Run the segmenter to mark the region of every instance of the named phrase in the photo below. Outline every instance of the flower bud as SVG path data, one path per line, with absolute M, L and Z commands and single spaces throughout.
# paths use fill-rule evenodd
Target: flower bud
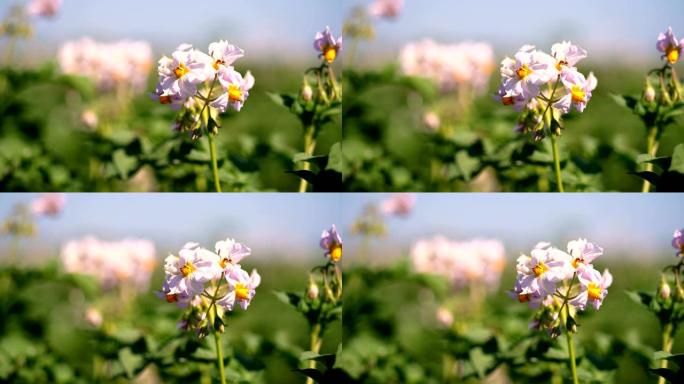
M 307 102 L 312 100 L 313 95 L 313 91 L 311 87 L 312 86 L 307 85 L 309 84 L 305 82 L 301 90 L 301 96 L 303 100 Z
M 307 295 L 309 299 L 314 300 L 318 298 L 319 293 L 319 289 L 317 285 L 313 280 L 314 279 L 310 279 L 310 281 L 307 292 Z
M 658 291 L 658 295 L 664 300 L 670 299 L 669 298 L 671 294 L 671 289 L 665 278 L 665 276 L 661 276 L 660 285 L 659 283 Z
M 441 307 L 437 310 L 436 315 L 436 317 L 439 323 L 445 327 L 449 327 L 453 324 L 454 320 L 453 315 L 449 310 L 443 307 Z
M 423 124 L 431 131 L 436 131 L 440 128 L 441 122 L 439 116 L 434 112 L 430 111 L 430 112 L 425 113 L 423 117 Z
M 95 327 L 99 327 L 102 324 L 103 320 L 102 314 L 96 309 L 94 308 L 88 308 L 87 312 L 86 313 L 86 319 L 91 325 Z
M 647 79 L 646 84 L 644 90 L 643 96 L 645 101 L 649 103 L 652 103 L 655 99 L 656 95 L 656 91 L 655 90 Z

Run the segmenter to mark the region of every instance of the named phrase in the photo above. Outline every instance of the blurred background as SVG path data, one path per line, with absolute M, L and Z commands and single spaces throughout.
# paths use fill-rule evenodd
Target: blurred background
M 550 147 L 548 140 L 537 143 L 528 135 L 514 132 L 518 114 L 493 99 L 501 82 L 498 65 L 504 57 L 511 57 L 526 43 L 548 53 L 553 43 L 569 41 L 587 50 L 588 56 L 576 66 L 586 76 L 592 71 L 599 81 L 586 111 L 564 115 L 564 129 L 560 143 L 566 189 L 573 191 L 639 191 L 643 181 L 630 172 L 643 170 L 643 164 L 637 163 L 637 156 L 646 152 L 646 129 L 638 116 L 614 100 L 613 95 L 633 95 L 639 100 L 645 87 L 646 72 L 663 65 L 656 43 L 657 36 L 671 26 L 678 39 L 684 36 L 684 25 L 678 15 L 684 11 L 684 4 L 677 1 L 633 1 L 628 7 L 616 0 L 597 2 L 581 0 L 560 8 L 543 1 L 530 1 L 522 5 L 488 1 L 466 3 L 444 0 L 417 1 L 405 0 L 400 7 L 377 12 L 373 1 L 352 1 L 347 6 L 344 28 L 347 32 L 345 63 L 344 143 L 347 166 L 344 189 L 352 191 L 509 191 L 555 191 L 550 170 Z M 676 118 L 674 124 L 663 131 L 657 156 L 671 157 L 676 146 L 684 141 L 681 119 Z M 681 61 L 674 65 L 681 77 Z
M 343 198 L 339 195 L 251 194 L 3 194 L 0 198 L 1 235 L 0 243 L 0 311 L 6 320 L 0 326 L 0 379 L 16 382 L 132 382 L 148 383 L 210 380 L 215 370 L 215 350 L 210 348 L 211 340 L 199 340 L 193 332 L 183 332 L 177 328 L 183 310 L 159 297 L 164 275 L 163 260 L 170 254 L 177 254 L 186 242 L 196 242 L 213 251 L 216 241 L 232 238 L 251 247 L 251 255 L 240 263 L 247 272 L 255 268 L 263 278 L 248 311 L 237 310 L 226 315 L 226 348 L 228 379 L 233 382 L 304 382 L 306 377 L 292 370 L 304 364 L 299 360 L 301 353 L 310 349 L 307 320 L 273 293 L 307 290 L 310 269 L 325 262 L 324 250 L 319 247 L 320 235 L 340 218 Z M 340 322 L 334 322 L 324 332 L 321 353 L 335 353 L 341 340 Z M 91 251 L 84 250 L 80 257 L 95 263 L 93 267 L 69 257 L 67 245 L 90 244 Z M 154 362 L 147 367 L 140 365 L 143 357 Z
M 589 309 L 578 315 L 579 329 L 575 342 L 579 352 L 580 376 L 588 382 L 644 383 L 657 380 L 647 369 L 654 366 L 653 353 L 661 349 L 661 329 L 657 317 L 626 293 L 633 292 L 656 294 L 664 267 L 680 261 L 672 245 L 673 233 L 683 226 L 684 203 L 679 194 L 479 194 L 404 193 L 400 194 L 345 194 L 342 222 L 352 224 L 344 247 L 351 256 L 345 269 L 344 348 L 342 355 L 344 366 L 360 383 L 395 382 L 418 383 L 472 382 L 493 383 L 562 382 L 569 377 L 564 336 L 553 341 L 544 330 L 529 329 L 535 310 L 509 296 L 516 279 L 516 259 L 523 254 L 528 255 L 537 242 L 547 242 L 564 251 L 569 241 L 583 238 L 603 248 L 603 255 L 593 263 L 597 270 L 609 269 L 614 280 L 599 311 Z M 680 353 L 684 345 L 684 336 L 677 331 L 672 352 Z
M 11 0 L 0 4 L 0 117 L 0 181 L 5 191 L 212 191 L 206 138 L 192 143 L 187 134 L 174 131 L 177 112 L 150 97 L 158 80 L 157 61 L 164 55 L 169 56 L 179 44 L 189 43 L 206 52 L 210 43 L 224 39 L 242 48 L 246 55 L 234 65 L 241 74 L 251 71 L 256 80 L 244 110 L 222 114 L 222 134 L 218 136 L 219 175 L 226 188 L 235 191 L 295 191 L 299 183 L 298 177 L 286 172 L 295 168 L 293 156 L 303 151 L 303 129 L 297 118 L 270 98 L 268 94 L 299 94 L 305 70 L 321 63 L 313 46 L 314 36 L 328 25 L 337 37 L 341 32 L 343 1 L 206 1 L 192 5 L 182 1 L 140 3 L 132 0 L 114 3 L 68 0 L 51 12 L 32 14 L 31 1 Z M 328 155 L 334 143 L 341 141 L 341 120 L 335 119 L 320 131 L 315 155 Z
M 684 4 L 676 0 L 634 1 L 628 6 L 617 0 L 609 0 L 598 3 L 587 0 L 574 1 L 570 6 L 559 9 L 542 0 L 530 0 L 523 5 L 505 4 L 492 0 L 465 3 L 446 0 L 415 1 L 405 0 L 403 9 L 397 19 L 377 24 L 374 42 L 361 48 L 367 58 L 382 59 L 394 59 L 398 50 L 407 42 L 429 37 L 445 43 L 465 40 L 486 41 L 493 45 L 497 58 L 512 54 L 525 44 L 531 44 L 548 51 L 553 43 L 567 39 L 587 49 L 590 59 L 613 65 L 637 64 L 648 65 L 652 62 L 655 48 L 655 37 L 670 25 L 676 31 L 684 28 L 679 14 L 684 11 Z M 348 5 L 368 5 L 373 1 L 350 1 Z

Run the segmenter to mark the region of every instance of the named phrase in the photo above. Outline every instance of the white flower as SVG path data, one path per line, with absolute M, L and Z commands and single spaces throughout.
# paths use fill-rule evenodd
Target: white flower
M 256 292 L 256 288 L 260 285 L 261 278 L 255 269 L 250 275 L 238 265 L 234 265 L 229 270 L 225 277 L 225 278 L 228 283 L 229 291 L 224 297 L 217 301 L 217 304 L 226 310 L 232 311 L 236 303 L 244 310 L 247 309 Z
M 218 241 L 215 245 L 215 252 L 220 256 L 219 264 L 224 269 L 228 268 L 230 264 L 238 264 L 245 257 L 251 255 L 251 249 L 244 244 L 237 242 L 234 239 L 228 238 L 225 240 Z
M 166 283 L 168 286 L 170 294 L 181 293 L 186 293 L 190 295 L 201 294 L 204 289 L 204 284 L 216 277 L 220 273 L 219 260 L 219 256 L 199 246 L 195 243 L 188 243 L 179 252 L 179 256 L 169 255 L 165 260 Z

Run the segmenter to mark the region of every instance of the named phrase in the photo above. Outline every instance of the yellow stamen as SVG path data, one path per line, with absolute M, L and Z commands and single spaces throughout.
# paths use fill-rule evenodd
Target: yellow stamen
M 676 63 L 679 59 L 680 51 L 679 47 L 673 46 L 668 46 L 667 50 L 666 51 L 666 57 L 669 63 L 672 64 Z
M 230 85 L 228 89 L 228 95 L 230 100 L 234 102 L 238 102 L 243 100 L 242 99 L 243 95 L 241 90 L 238 86 L 234 85 Z
M 222 269 L 225 269 L 227 266 L 229 262 L 229 259 L 227 258 L 222 258 L 219 263 Z
M 225 64 L 224 61 L 219 59 L 214 62 L 213 67 L 216 70 L 218 70 L 220 66 Z
M 559 71 L 561 71 L 563 66 L 567 66 L 568 64 L 568 62 L 564 60 L 561 60 L 556 63 L 556 69 Z
M 572 101 L 577 103 L 581 103 L 585 102 L 585 97 L 586 95 L 584 91 L 581 87 L 577 85 L 573 85 L 571 89 L 571 93 Z
M 596 300 L 600 300 L 601 298 L 601 288 L 593 282 L 588 285 L 587 290 L 588 295 L 589 299 Z
M 575 269 L 578 268 L 579 264 L 584 262 L 583 261 L 583 260 L 579 258 L 575 258 L 572 262 L 572 265 Z
M 183 276 L 186 277 L 196 270 L 195 269 L 194 265 L 190 262 L 187 262 L 185 265 L 180 268 L 180 270 Z
M 333 262 L 337 262 L 341 259 L 342 255 L 342 246 L 338 244 L 334 244 L 331 248 L 329 252 L 331 259 Z
M 536 266 L 532 268 L 535 275 L 537 277 L 541 276 L 544 273 L 548 270 L 548 268 L 544 263 L 540 262 L 536 265 Z
M 520 80 L 522 80 L 526 78 L 529 74 L 533 73 L 533 70 L 528 67 L 527 64 L 523 64 L 523 66 L 517 69 L 516 72 L 516 73 Z
M 249 298 L 249 290 L 247 286 L 241 283 L 238 283 L 235 288 L 235 292 L 237 300 L 248 300 Z
M 332 63 L 336 58 L 337 52 L 334 46 L 326 46 L 323 51 L 323 55 L 325 59 L 328 63 Z
M 189 72 L 189 70 L 183 63 L 179 63 L 179 64 L 174 70 L 174 75 L 175 75 L 177 79 L 179 79 Z

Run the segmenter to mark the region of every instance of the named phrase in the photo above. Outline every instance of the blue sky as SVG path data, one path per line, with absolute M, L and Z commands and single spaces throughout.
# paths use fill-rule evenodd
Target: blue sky
M 165 0 L 119 0 L 115 1 L 63 0 L 63 6 L 56 18 L 49 20 L 37 20 L 36 25 L 36 35 L 28 44 L 26 51 L 45 45 L 49 47 L 48 52 L 56 52 L 57 46 L 65 41 L 87 36 L 106 41 L 122 39 L 140 39 L 152 42 L 157 52 L 170 50 L 184 42 L 194 44 L 205 49 L 212 40 L 226 39 L 242 47 L 248 55 L 265 56 L 280 60 L 293 50 L 299 54 L 313 52 L 312 43 L 315 33 L 328 25 L 336 31 L 341 31 L 343 0 Z M 22 4 L 23 0 L 7 0 L 0 3 L 0 15 L 6 12 L 5 4 Z
M 318 240 L 322 230 L 335 223 L 344 235 L 347 255 L 353 255 L 357 239 L 350 238 L 347 229 L 366 203 L 381 202 L 388 194 L 292 194 L 280 193 L 260 194 L 98 194 L 68 194 L 65 212 L 56 219 L 42 218 L 38 219 L 39 237 L 26 246 L 56 251 L 61 243 L 71 238 L 92 234 L 111 240 L 127 237 L 145 237 L 154 240 L 161 252 L 176 250 L 188 241 L 197 241 L 209 247 L 217 240 L 230 236 L 249 244 L 257 255 L 296 258 L 319 257 Z M 420 237 L 441 234 L 457 240 L 478 237 L 498 238 L 504 241 L 511 256 L 527 250 L 539 241 L 548 240 L 561 247 L 572 238 L 585 237 L 607 248 L 606 257 L 626 256 L 639 257 L 672 257 L 673 253 L 669 246 L 674 229 L 684 227 L 684 199 L 678 194 L 498 194 L 419 194 L 414 212 L 409 218 L 390 218 L 388 237 L 376 243 L 379 257 L 402 254 Z M 6 217 L 15 203 L 29 203 L 37 194 L 1 194 L 0 199 L 0 218 Z M 1 240 L 0 249 L 7 246 L 7 240 Z
M 253 194 L 152 194 L 83 193 L 79 194 L 68 194 L 65 208 L 61 215 L 55 218 L 38 218 L 39 235 L 35 240 L 24 242 L 29 246 L 56 251 L 65 240 L 91 234 L 104 239 L 113 240 L 129 237 L 144 237 L 154 241 L 161 252 L 178 250 L 186 241 L 197 241 L 210 249 L 217 240 L 232 237 L 249 245 L 255 255 L 277 254 L 295 258 L 321 256 L 318 243 L 322 231 L 330 227 L 340 216 L 340 196 L 324 194 L 309 194 L 305 200 L 296 194 L 275 193 Z M 0 194 L 0 218 L 5 219 L 16 203 L 30 203 L 39 194 Z M 0 240 L 0 249 L 8 245 L 7 240 Z
M 669 246 L 675 229 L 684 227 L 684 199 L 681 194 L 624 194 L 617 193 L 585 194 L 531 194 L 527 193 L 461 194 L 418 194 L 414 211 L 408 218 L 393 218 L 388 221 L 389 236 L 375 242 L 375 249 L 390 253 L 405 254 L 411 244 L 420 238 L 440 234 L 450 238 L 463 240 L 475 237 L 498 238 L 505 242 L 509 257 L 517 256 L 521 252 L 528 252 L 538 241 L 550 241 L 559 247 L 564 247 L 568 240 L 584 237 L 606 248 L 606 257 L 624 256 L 649 258 L 656 257 L 673 257 L 674 251 Z M 342 222 L 350 224 L 366 203 L 381 201 L 389 195 L 383 194 L 346 194 Z
M 684 2 L 679 0 L 631 0 L 627 1 L 613 0 L 576 0 L 564 2 L 557 2 L 538 0 L 514 1 L 487 0 L 469 1 L 446 0 L 405 0 L 405 10 L 395 22 L 379 22 L 376 41 L 365 47 L 365 52 L 382 53 L 397 56 L 393 53 L 403 44 L 409 41 L 429 37 L 444 42 L 467 40 L 488 41 L 495 46 L 497 57 L 502 56 L 524 44 L 533 44 L 548 50 L 553 42 L 565 39 L 578 43 L 589 51 L 590 57 L 601 58 L 618 56 L 623 60 L 639 59 L 647 55 L 658 55 L 654 48 L 657 34 L 671 25 L 680 36 L 684 36 Z M 371 1 L 349 0 L 352 4 L 369 4 Z
M 656 36 L 670 24 L 678 35 L 684 35 L 684 2 L 677 0 L 603 0 L 599 1 L 583 0 L 561 3 L 538 0 L 528 0 L 524 2 L 492 0 L 467 1 L 451 0 L 405 0 L 405 9 L 395 22 L 378 21 L 376 41 L 364 46 L 367 56 L 395 56 L 400 46 L 409 41 L 431 36 L 441 41 L 484 40 L 493 43 L 500 57 L 526 43 L 532 43 L 545 48 L 556 40 L 569 39 L 585 47 L 593 58 L 618 57 L 622 60 L 634 60 L 656 54 L 654 47 Z M 212 40 L 224 38 L 234 42 L 261 59 L 281 60 L 309 53 L 313 34 L 328 24 L 337 32 L 353 6 L 370 4 L 370 0 L 208 0 L 195 1 L 171 0 L 120 0 L 114 1 L 64 0 L 61 12 L 54 20 L 38 20 L 35 37 L 23 48 L 26 53 L 54 54 L 60 43 L 87 35 L 104 41 L 127 38 L 148 40 L 155 45 L 157 52 L 170 50 L 182 42 L 194 43 L 201 48 Z M 5 5 L 22 3 L 28 0 L 7 0 L 0 5 L 0 13 L 6 12 Z

